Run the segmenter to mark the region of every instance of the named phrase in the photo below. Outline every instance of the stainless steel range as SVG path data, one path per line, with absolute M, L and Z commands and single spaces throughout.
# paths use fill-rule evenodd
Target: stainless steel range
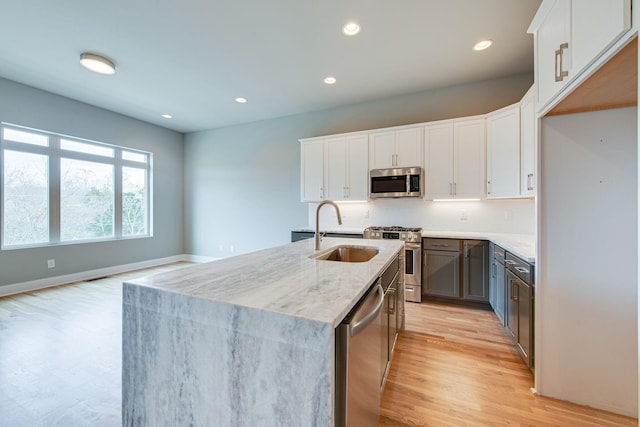
M 421 284 L 422 228 L 411 228 L 396 226 L 388 227 L 369 227 L 364 230 L 364 238 L 369 239 L 389 239 L 404 240 L 405 244 L 405 263 L 404 288 L 405 300 L 413 302 L 421 302 Z

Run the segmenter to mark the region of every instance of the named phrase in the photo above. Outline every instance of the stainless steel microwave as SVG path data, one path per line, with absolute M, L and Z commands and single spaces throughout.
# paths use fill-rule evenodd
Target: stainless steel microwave
M 423 172 L 421 167 L 376 169 L 370 170 L 370 198 L 389 198 L 412 197 L 423 197 Z

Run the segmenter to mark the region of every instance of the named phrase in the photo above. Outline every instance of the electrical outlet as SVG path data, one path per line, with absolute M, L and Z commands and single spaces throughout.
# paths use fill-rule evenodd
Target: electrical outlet
M 235 249 L 233 244 L 232 246 L 231 244 L 230 249 L 230 253 L 234 253 L 234 249 Z
M 47 260 L 47 267 L 50 268 L 55 268 L 55 259 L 51 259 Z
M 219 246 L 219 252 L 223 252 L 223 246 L 221 243 Z
M 365 219 L 370 217 L 370 213 L 369 209 L 368 209 L 364 211 L 364 217 Z
M 468 219 L 468 212 L 465 210 L 461 210 L 460 213 L 460 220 L 464 220 L 463 221 Z
M 505 210 L 504 212 L 504 216 L 505 220 L 511 220 L 513 218 L 513 214 L 512 210 Z

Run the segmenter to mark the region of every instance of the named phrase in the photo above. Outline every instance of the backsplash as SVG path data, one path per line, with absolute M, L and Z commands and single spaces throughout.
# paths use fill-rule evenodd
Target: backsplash
M 535 203 L 533 199 L 488 200 L 460 202 L 433 202 L 420 199 L 385 199 L 367 202 L 349 203 L 339 203 L 343 221 L 342 227 L 338 225 L 335 210 L 328 205 L 321 209 L 321 228 L 364 228 L 368 226 L 392 226 L 421 227 L 426 230 L 447 231 L 467 231 L 522 234 L 535 234 Z M 314 228 L 317 204 L 310 203 L 308 207 L 308 226 Z

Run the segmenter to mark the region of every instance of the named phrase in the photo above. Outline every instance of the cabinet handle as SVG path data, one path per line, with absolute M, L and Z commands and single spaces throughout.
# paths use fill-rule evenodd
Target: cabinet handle
M 525 268 L 517 266 L 516 265 L 515 269 L 520 272 L 523 273 L 529 273 L 529 270 Z
M 457 184 L 455 181 L 453 184 L 453 194 L 454 196 L 457 195 Z
M 514 301 L 518 301 L 518 296 L 519 298 L 518 292 L 518 288 L 517 284 L 511 283 L 511 299 Z
M 323 193 L 323 189 L 321 186 L 320 191 L 320 199 L 322 200 L 324 197 Z
M 495 278 L 496 278 L 497 272 L 497 266 L 494 262 L 494 264 L 492 264 L 492 277 Z
M 533 176 L 533 173 L 531 173 L 527 175 L 527 190 L 533 190 L 532 180 Z
M 397 166 L 397 154 L 392 154 L 392 166 Z
M 453 195 L 453 183 L 450 183 L 449 186 L 449 194 L 452 195 Z
M 564 80 L 564 77 L 568 77 L 568 71 L 563 70 L 563 51 L 569 47 L 568 43 L 562 43 L 559 47 L 559 49 L 555 51 L 555 81 L 560 82 Z
M 487 194 L 491 194 L 491 181 L 487 181 Z

